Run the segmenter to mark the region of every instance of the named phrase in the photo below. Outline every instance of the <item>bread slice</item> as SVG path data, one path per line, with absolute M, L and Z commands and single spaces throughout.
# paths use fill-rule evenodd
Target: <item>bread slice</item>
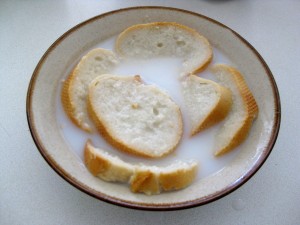
M 134 170 L 134 166 L 121 160 L 119 157 L 110 155 L 109 153 L 101 149 L 97 148 L 92 145 L 91 141 L 87 141 L 84 151 L 84 160 L 85 164 L 88 169 L 93 175 L 98 177 L 106 181 L 115 182 L 129 182 L 130 178 L 133 174 Z
M 87 141 L 84 152 L 84 159 L 86 167 L 93 175 L 110 182 L 116 182 L 129 183 L 131 191 L 134 192 L 144 193 L 148 195 L 157 194 L 161 193 L 163 191 L 169 191 L 182 189 L 190 185 L 194 180 L 196 176 L 198 168 L 198 163 L 191 161 L 187 162 L 177 161 L 170 165 L 165 167 L 149 166 L 139 164 L 136 165 L 125 162 L 118 157 L 110 155 L 109 153 L 101 149 L 94 147 L 91 141 Z
M 86 101 L 87 97 L 89 83 L 96 77 L 102 74 L 110 72 L 118 62 L 117 58 L 113 52 L 105 49 L 98 48 L 90 51 L 84 56 L 73 70 L 64 83 L 62 90 L 61 97 L 63 107 L 65 111 L 74 124 L 80 128 L 86 131 L 92 131 L 92 127 L 91 122 L 88 116 L 86 105 Z
M 181 140 L 183 129 L 182 118 L 180 109 L 176 103 L 172 101 L 168 95 L 153 85 L 145 85 L 139 76 L 131 76 L 125 77 L 110 75 L 106 75 L 97 78 L 92 81 L 89 87 L 88 104 L 88 110 L 95 124 L 99 131 L 106 140 L 118 149 L 141 156 L 156 158 L 161 157 L 173 151 L 177 146 Z
M 116 50 L 121 56 L 130 57 L 147 58 L 163 56 L 172 57 L 178 57 L 183 58 L 183 72 L 184 74 L 200 72 L 202 70 L 210 63 L 213 55 L 212 49 L 207 39 L 201 35 L 195 30 L 180 24 L 172 22 L 154 22 L 156 23 L 141 24 L 135 25 L 128 28 L 119 35 L 116 41 Z
M 141 165 L 136 167 L 134 174 L 130 179 L 131 191 L 136 192 L 144 193 L 148 195 L 157 194 L 161 193 L 163 191 L 170 191 L 182 189 L 190 185 L 194 180 L 197 174 L 198 168 L 198 164 L 192 161 L 188 162 L 177 161 L 172 164 L 168 166 L 164 167 L 150 166 L 145 166 Z
M 182 83 L 182 91 L 187 111 L 189 115 L 191 126 L 191 135 L 194 135 L 203 130 L 219 122 L 225 118 L 230 110 L 231 109 L 232 101 L 231 91 L 213 81 L 201 78 L 195 75 L 189 75 Z
M 139 193 L 144 193 L 148 195 L 157 194 L 161 192 L 158 178 L 159 176 L 159 169 L 154 166 L 152 167 L 141 165 L 135 168 L 135 170 L 134 175 L 131 177 L 130 182 L 130 189 L 132 192 Z
M 231 90 L 233 95 L 233 101 L 232 108 L 229 114 L 224 123 L 219 131 L 216 136 L 215 145 L 215 155 L 219 156 L 231 150 L 239 145 L 244 141 L 248 134 L 252 125 L 253 120 L 257 117 L 258 113 L 258 106 L 255 100 L 242 75 L 239 71 L 232 67 L 227 65 L 221 64 L 217 64 L 212 67 L 212 71 L 216 76 L 220 83 Z

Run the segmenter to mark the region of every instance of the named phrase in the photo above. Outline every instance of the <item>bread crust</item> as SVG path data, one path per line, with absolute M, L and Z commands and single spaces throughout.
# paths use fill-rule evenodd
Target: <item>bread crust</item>
M 123 162 L 119 163 L 114 161 L 106 155 L 104 154 L 100 154 L 99 152 L 99 148 L 98 150 L 93 146 L 91 141 L 89 139 L 86 143 L 84 151 L 84 160 L 85 164 L 88 169 L 94 176 L 98 176 L 100 178 L 106 181 L 117 182 L 129 182 L 130 178 L 133 174 L 134 170 L 134 166 L 128 163 Z
M 169 172 L 165 171 L 160 173 L 159 178 L 159 182 L 162 190 L 165 191 L 169 191 L 182 189 L 186 187 L 191 184 L 194 180 L 197 174 L 198 169 L 198 165 L 195 163 L 190 165 L 190 167 L 186 168 L 180 168 L 177 170 Z
M 71 99 L 71 91 L 72 83 L 74 79 L 74 69 L 69 75 L 67 79 L 64 82 L 62 89 L 61 96 L 61 100 L 63 108 L 67 115 L 75 125 L 79 128 L 84 130 L 88 132 L 91 132 L 91 129 L 87 128 L 89 127 L 83 126 L 81 125 L 80 121 L 77 120 L 74 115 L 75 109 L 74 105 Z
M 76 111 L 77 103 L 73 101 L 75 94 L 76 96 L 76 91 L 78 87 L 74 84 L 75 79 L 78 79 L 78 76 L 80 76 L 82 64 L 89 60 L 90 56 L 91 57 L 98 52 L 102 54 L 112 54 L 112 52 L 108 50 L 99 48 L 98 49 L 94 49 L 92 50 L 82 57 L 78 64 L 75 67 L 64 82 L 63 85 L 61 93 L 61 100 L 63 108 L 69 118 L 70 118 L 74 125 L 75 125 L 79 128 L 87 132 L 93 132 L 91 121 L 85 121 L 81 119 L 76 116 Z M 83 87 L 87 89 L 89 87 Z M 86 113 L 88 112 L 84 112 L 82 113 Z
M 198 128 L 193 134 L 193 135 L 218 123 L 227 117 L 232 105 L 232 98 L 231 91 L 224 87 L 219 85 L 215 87 L 219 90 L 219 97 L 218 101 L 213 109 L 207 116 L 204 121 L 200 124 Z
M 146 28 L 159 27 L 165 27 L 172 26 L 182 30 L 186 31 L 196 38 L 201 42 L 207 46 L 209 50 L 205 59 L 201 62 L 199 62 L 199 64 L 196 68 L 192 70 L 187 72 L 187 74 L 194 73 L 198 73 L 202 71 L 209 65 L 212 60 L 213 56 L 213 53 L 212 48 L 208 40 L 198 32 L 195 30 L 191 28 L 175 22 L 154 22 L 152 23 L 140 24 L 134 25 L 124 30 L 124 31 L 120 33 L 116 41 L 115 46 L 115 50 L 120 56 L 124 55 L 124 51 L 123 53 L 120 46 L 121 45 L 123 41 L 130 32 L 132 32 Z
M 148 194 L 146 195 L 158 194 L 161 192 L 159 183 L 158 178 L 158 174 L 157 174 L 152 171 L 151 172 L 151 168 L 144 168 L 144 169 L 137 167 L 135 170 L 134 174 L 131 179 L 130 182 L 130 189 L 131 191 L 136 193 L 138 193 L 136 192 Z
M 163 157 L 169 154 L 176 149 L 180 142 L 183 132 L 183 125 L 181 113 L 179 106 L 178 108 L 177 115 L 178 113 L 180 119 L 177 121 L 179 125 L 180 129 L 178 132 L 176 140 L 177 140 L 173 145 L 173 147 L 164 152 L 160 154 L 154 154 L 146 153 L 141 149 L 135 148 L 125 143 L 117 137 L 114 136 L 112 131 L 109 128 L 102 120 L 101 116 L 97 115 L 92 103 L 92 98 L 90 93 L 88 96 L 87 103 L 87 107 L 90 117 L 94 123 L 94 124 L 99 132 L 106 141 L 119 150 L 135 155 L 144 157 L 149 158 L 158 158 Z M 134 79 L 135 82 L 143 83 L 143 82 L 140 77 L 141 76 L 134 76 L 134 78 L 130 77 L 124 77 L 110 76 L 117 79 L 132 80 Z M 91 83 L 90 88 L 90 92 L 94 85 L 92 84 L 95 82 L 101 82 L 101 79 L 96 81 L 95 80 Z M 102 80 L 110 77 L 108 76 L 102 78 Z M 168 98 L 170 97 L 166 95 L 167 99 Z M 154 90 L 157 91 L 159 90 Z
M 234 83 L 238 89 L 239 93 L 243 100 L 243 104 L 245 109 L 245 116 L 241 125 L 239 129 L 238 129 L 233 137 L 227 145 L 215 151 L 215 156 L 220 156 L 230 151 L 241 144 L 245 140 L 248 135 L 254 119 L 258 116 L 259 109 L 254 97 L 251 92 L 244 79 L 242 74 L 236 69 L 230 66 L 223 64 L 218 64 L 213 67 L 213 71 L 220 70 L 225 71 L 232 76 Z
M 213 81 L 202 78 L 192 74 L 186 79 L 193 79 L 192 83 L 193 82 L 205 83 L 213 85 L 215 89 L 218 94 L 218 99 L 214 105 L 211 111 L 207 113 L 206 117 L 202 120 L 199 123 L 191 132 L 191 136 L 195 135 L 200 132 L 218 123 L 224 119 L 228 114 L 231 108 L 232 104 L 232 96 L 231 91 L 227 88 L 224 87 Z
M 87 140 L 84 151 L 84 161 L 87 168 L 94 176 L 96 176 L 105 181 L 112 182 L 116 182 L 129 183 L 131 191 L 135 193 L 143 193 L 148 195 L 159 194 L 165 191 L 171 191 L 183 189 L 190 185 L 196 177 L 198 169 L 198 164 L 194 162 L 177 164 L 170 169 L 168 166 L 164 167 L 148 166 L 137 164 L 137 165 L 125 162 L 118 158 L 118 162 L 115 158 L 108 156 L 108 153 L 94 147 L 91 141 Z

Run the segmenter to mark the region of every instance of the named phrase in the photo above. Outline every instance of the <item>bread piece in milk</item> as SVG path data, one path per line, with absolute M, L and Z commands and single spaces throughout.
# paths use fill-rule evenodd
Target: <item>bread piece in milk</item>
M 205 68 L 210 62 L 213 56 L 212 49 L 207 39 L 201 35 L 195 30 L 180 24 L 172 22 L 154 22 L 156 23 L 140 24 L 129 27 L 118 36 L 115 47 L 118 54 L 124 57 L 144 58 L 163 57 L 179 57 L 183 59 L 183 69 L 182 71 L 183 75 L 191 73 L 199 72 Z
M 221 128 L 218 132 L 216 136 L 215 143 L 215 155 L 218 156 L 228 152 L 242 143 L 247 137 L 249 132 L 252 125 L 253 120 L 258 116 L 258 106 L 254 98 L 241 73 L 236 69 L 230 66 L 223 64 L 217 64 L 212 67 L 212 71 L 216 76 L 220 84 L 230 89 L 232 93 L 233 97 L 233 101 L 232 108 L 229 114 L 225 120 Z
M 93 175 L 98 177 L 106 181 L 115 182 L 119 182 L 128 183 L 134 171 L 134 165 L 125 162 L 118 157 L 114 156 L 103 150 L 99 148 L 95 148 L 91 142 L 92 141 L 87 141 L 84 151 L 84 160 L 85 164 L 88 169 Z
M 227 115 L 231 108 L 232 102 L 232 98 L 230 90 L 213 81 L 202 78 L 195 75 L 191 75 L 182 80 L 182 91 L 187 111 L 191 125 L 191 135 L 194 135 L 203 130 L 210 127 L 223 120 Z
M 94 147 L 92 143 L 89 140 L 86 144 L 84 152 L 84 158 L 85 164 L 89 171 L 94 175 L 105 181 L 116 182 L 129 183 L 131 192 L 143 193 L 149 195 L 158 194 L 165 191 L 179 190 L 187 187 L 193 182 L 197 175 L 198 165 L 196 162 L 192 161 L 185 162 L 181 161 L 176 161 L 170 165 L 164 167 L 150 166 L 139 164 L 133 164 L 125 162 L 117 156 L 113 156 L 101 149 Z
M 175 161 L 175 162 L 165 167 L 149 166 L 140 165 L 135 167 L 135 171 L 133 175 L 130 180 L 130 188 L 132 192 L 137 192 L 147 194 L 147 195 L 158 194 L 164 191 L 168 191 L 179 190 L 184 188 L 190 185 L 194 180 L 197 174 L 198 166 L 196 162 L 191 161 L 187 162 L 179 161 Z
M 87 100 L 88 86 L 91 81 L 96 77 L 109 72 L 112 71 L 118 62 L 116 55 L 111 51 L 99 48 L 97 48 L 92 50 L 82 57 L 80 61 L 77 65 L 73 70 L 65 81 L 63 85 L 61 96 L 62 104 L 65 111 L 74 124 L 80 128 L 91 133 L 93 125 L 88 116 L 87 109 Z
M 89 86 L 88 103 L 88 111 L 98 130 L 106 140 L 118 149 L 141 156 L 157 158 L 167 155 L 175 149 L 181 140 L 183 128 L 181 112 L 179 106 L 164 92 L 154 85 L 146 85 L 139 76 L 124 76 L 106 75 L 95 78 Z

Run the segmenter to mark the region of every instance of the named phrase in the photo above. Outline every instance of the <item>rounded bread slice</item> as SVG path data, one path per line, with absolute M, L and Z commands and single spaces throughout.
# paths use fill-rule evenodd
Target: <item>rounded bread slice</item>
M 113 70 L 113 69 L 118 62 L 117 58 L 113 52 L 105 49 L 98 48 L 90 51 L 84 56 L 73 70 L 65 81 L 62 88 L 61 99 L 63 107 L 65 111 L 74 124 L 80 128 L 86 131 L 91 132 L 93 126 L 88 116 L 87 109 L 87 102 L 86 104 L 89 83 L 96 77 L 102 74 L 108 73 Z
M 141 156 L 156 158 L 161 157 L 173 151 L 177 146 L 181 140 L 183 129 L 182 118 L 180 109 L 176 103 L 172 101 L 169 96 L 154 85 L 145 85 L 139 76 L 129 76 L 125 77 L 110 75 L 106 75 L 98 77 L 92 81 L 89 87 L 88 104 L 88 110 L 93 121 L 99 131 L 106 140 L 118 149 Z
M 224 119 L 227 115 L 231 108 L 232 102 L 232 98 L 230 90 L 210 80 L 205 79 L 199 77 L 195 75 L 189 75 L 182 83 L 182 90 L 185 103 L 187 111 L 188 112 L 191 125 L 191 135 L 194 135 L 203 130 L 210 127 Z
M 84 159 L 87 169 L 94 175 L 105 181 L 112 182 L 130 183 L 130 190 L 133 192 L 143 193 L 149 195 L 158 194 L 164 191 L 180 190 L 190 185 L 194 180 L 196 176 L 198 168 L 198 164 L 193 161 L 184 162 L 182 161 L 176 161 L 170 165 L 165 167 L 149 166 L 138 164 L 137 165 L 125 162 L 117 156 L 113 156 L 104 150 L 94 147 L 90 140 L 86 142 L 84 153 Z
M 98 177 L 106 181 L 117 182 L 129 182 L 130 178 L 133 174 L 134 170 L 134 166 L 121 160 L 119 157 L 110 155 L 109 153 L 99 148 L 95 148 L 92 144 L 91 141 L 87 141 L 85 146 L 84 153 L 84 160 L 85 164 L 88 169 L 93 175 Z
M 149 58 L 161 56 L 174 57 L 179 57 L 183 59 L 183 75 L 199 72 L 203 70 L 208 65 L 212 59 L 213 54 L 212 49 L 207 39 L 201 35 L 195 30 L 186 26 L 172 22 L 154 22 L 156 23 L 140 24 L 132 26 L 123 31 L 118 37 L 116 41 L 116 51 L 119 55 L 127 57 Z
M 253 120 L 257 117 L 258 113 L 258 106 L 255 100 L 242 75 L 239 71 L 232 67 L 224 64 L 217 64 L 212 67 L 212 71 L 216 76 L 219 82 L 220 83 L 231 90 L 233 99 L 232 109 L 227 117 L 224 121 L 224 123 L 221 128 L 218 132 L 216 136 L 215 143 L 215 156 L 219 156 L 231 150 L 239 145 L 244 141 L 248 134 L 252 125 Z

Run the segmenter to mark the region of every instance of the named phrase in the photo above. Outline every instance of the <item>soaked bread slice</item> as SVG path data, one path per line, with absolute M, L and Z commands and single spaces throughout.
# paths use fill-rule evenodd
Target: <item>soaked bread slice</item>
M 233 99 L 232 109 L 227 117 L 224 121 L 224 123 L 221 128 L 218 132 L 216 136 L 215 145 L 215 155 L 218 156 L 228 152 L 239 145 L 244 141 L 248 134 L 252 125 L 253 120 L 258 116 L 258 106 L 255 100 L 242 75 L 239 71 L 232 67 L 227 65 L 221 64 L 217 64 L 212 67 L 212 71 L 216 76 L 220 84 L 230 89 L 232 93 Z
M 130 163 L 125 162 L 118 157 L 110 155 L 109 153 L 101 149 L 94 147 L 89 140 L 86 144 L 84 152 L 84 157 L 85 165 L 92 174 L 106 181 L 113 182 L 129 183 L 131 192 L 143 193 L 148 195 L 157 194 L 166 191 L 180 190 L 190 185 L 194 180 L 196 176 L 198 168 L 198 163 L 191 161 L 187 162 L 177 161 L 166 167 L 148 166 L 139 164 L 135 165 Z
M 230 90 L 210 80 L 204 79 L 199 77 L 195 75 L 189 75 L 182 83 L 182 91 L 185 103 L 189 117 L 191 125 L 191 135 L 194 135 L 199 132 L 214 125 L 224 119 L 227 115 L 231 108 L 232 102 L 232 98 Z
M 183 75 L 191 73 L 199 72 L 205 68 L 210 62 L 213 56 L 212 49 L 207 39 L 194 30 L 183 25 L 171 22 L 154 22 L 156 23 L 140 24 L 129 27 L 118 36 L 115 47 L 118 54 L 125 57 L 151 58 L 164 56 L 169 57 L 179 57 L 183 59 Z
M 91 81 L 96 77 L 102 74 L 109 73 L 115 66 L 118 62 L 117 58 L 113 52 L 105 49 L 98 48 L 92 50 L 82 57 L 80 61 L 65 81 L 63 85 L 61 96 L 62 104 L 65 111 L 74 124 L 80 128 L 91 133 L 93 125 L 88 116 L 87 109 L 87 100 L 88 86 Z
M 84 160 L 85 164 L 88 169 L 93 175 L 98 177 L 106 181 L 115 182 L 128 182 L 133 174 L 134 170 L 134 166 L 121 160 L 118 156 L 113 156 L 107 152 L 99 148 L 95 148 L 92 144 L 91 141 L 87 141 L 84 151 Z
M 125 76 L 106 75 L 95 78 L 89 86 L 88 105 L 88 111 L 98 130 L 106 140 L 118 149 L 141 156 L 156 158 L 167 155 L 175 149 L 181 140 L 183 129 L 182 118 L 180 110 L 177 104 L 164 92 L 154 85 L 145 85 L 139 76 Z

